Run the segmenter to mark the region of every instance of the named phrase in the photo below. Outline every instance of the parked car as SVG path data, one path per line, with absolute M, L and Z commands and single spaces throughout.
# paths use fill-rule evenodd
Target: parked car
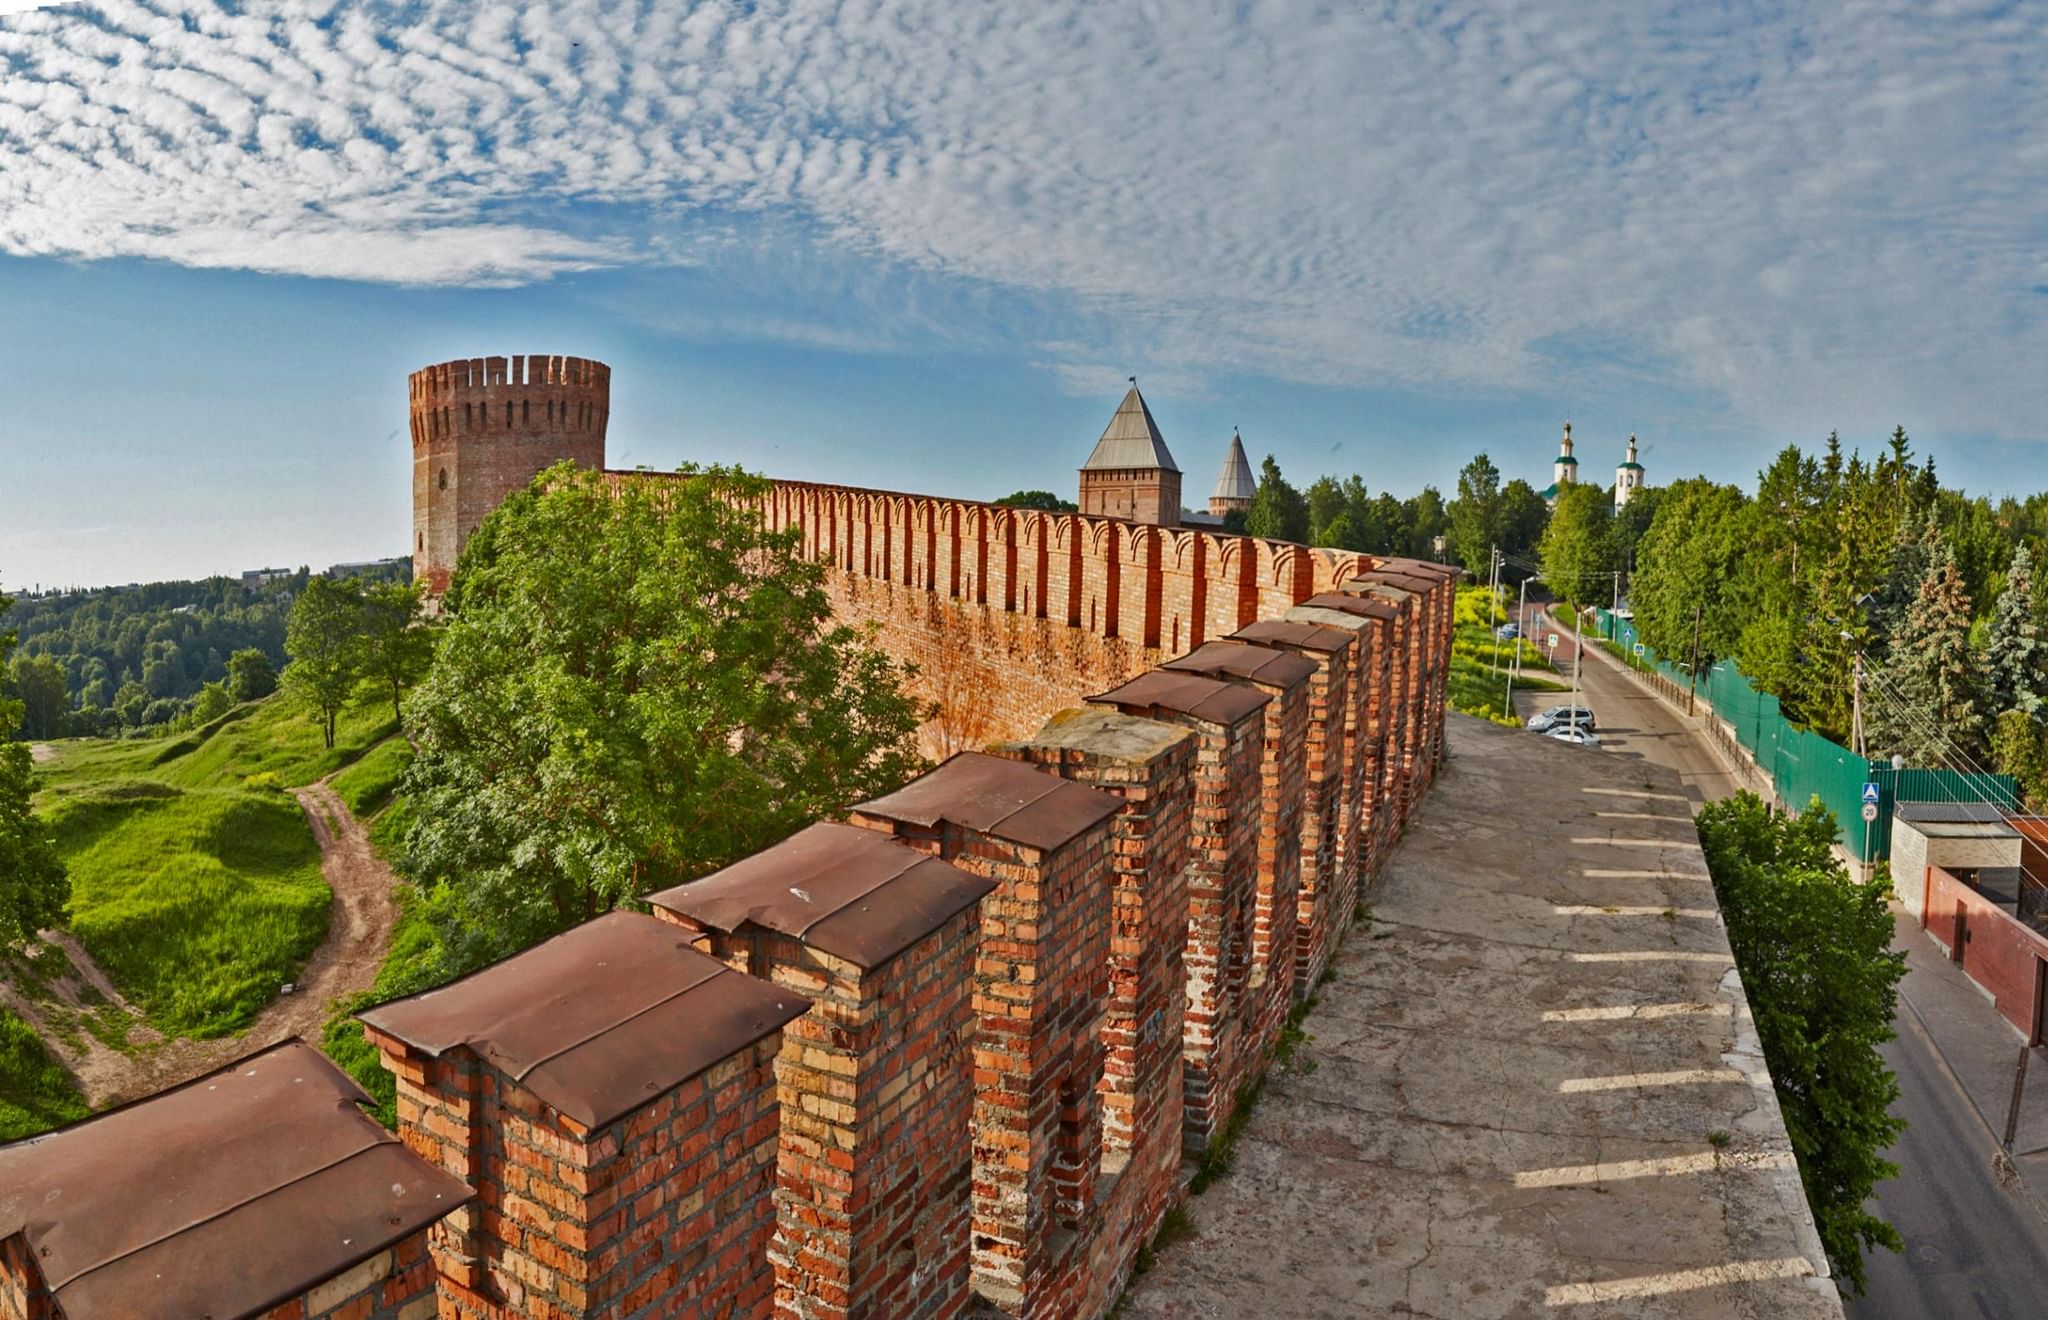
M 1508 622 L 1495 629 L 1497 638 L 1504 640 L 1512 640 L 1517 639 L 1522 635 L 1518 626 L 1515 622 Z
M 1534 732 L 1545 733 L 1557 727 L 1574 727 L 1589 731 L 1597 728 L 1597 722 L 1592 711 L 1587 707 L 1557 706 L 1531 717 L 1525 726 Z
M 1600 746 L 1600 740 L 1597 734 L 1583 726 L 1576 728 L 1569 725 L 1557 725 L 1544 732 L 1543 736 L 1550 739 L 1574 745 L 1596 748 Z

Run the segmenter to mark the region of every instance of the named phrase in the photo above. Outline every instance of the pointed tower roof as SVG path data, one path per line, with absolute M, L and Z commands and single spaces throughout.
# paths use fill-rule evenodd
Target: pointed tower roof
M 1622 463 L 1617 465 L 1619 470 L 1643 470 L 1642 466 L 1637 460 L 1637 436 L 1632 432 L 1629 437 L 1627 448 L 1627 459 Z
M 1235 430 L 1211 497 L 1220 500 L 1251 500 L 1256 492 L 1256 485 L 1239 435 Z
M 1132 378 L 1131 386 L 1081 470 L 1124 469 L 1159 469 L 1179 473 L 1178 469 L 1144 400 Z

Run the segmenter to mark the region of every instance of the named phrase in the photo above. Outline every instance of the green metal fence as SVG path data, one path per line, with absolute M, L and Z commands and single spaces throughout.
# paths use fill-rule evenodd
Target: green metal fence
M 1988 803 L 2010 810 L 2017 806 L 2015 782 L 2010 776 L 1968 774 L 1946 769 L 1909 768 L 1895 771 L 1887 763 L 1870 761 L 1818 734 L 1799 728 L 1783 717 L 1777 697 L 1756 689 L 1731 661 L 1721 661 L 1700 675 L 1696 697 L 1731 727 L 1735 738 L 1770 778 L 1780 800 L 1798 812 L 1816 797 L 1837 818 L 1844 847 L 1855 856 L 1874 861 L 1889 859 L 1892 813 L 1897 802 Z M 1693 681 L 1683 666 L 1670 664 L 1637 638 L 1633 622 L 1598 609 L 1600 633 L 1634 656 L 1637 664 L 1656 671 L 1681 688 Z M 1867 825 L 1861 818 L 1864 784 L 1878 785 L 1878 820 Z

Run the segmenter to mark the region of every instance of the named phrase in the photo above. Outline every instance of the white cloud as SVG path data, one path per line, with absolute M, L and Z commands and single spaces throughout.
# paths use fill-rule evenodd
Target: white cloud
M 2048 150 L 2043 149 L 2048 13 L 2038 6 L 1648 7 L 1627 1 L 1449 10 L 1416 0 L 1342 10 L 1284 3 L 1044 3 L 995 10 L 941 0 L 768 0 L 751 5 L 581 0 L 479 7 L 470 0 L 378 4 L 113 0 L 0 20 L 0 252 L 70 257 L 149 256 L 178 262 L 406 283 L 514 283 L 598 265 L 666 261 L 736 214 L 807 221 L 817 241 L 915 268 L 1050 297 L 1076 321 L 1038 349 L 1070 380 L 1093 380 L 1104 354 L 1189 380 L 1228 370 L 1330 385 L 1627 394 L 1653 366 L 1753 423 L 1788 432 L 1925 419 L 1948 430 L 2038 437 L 2048 400 Z

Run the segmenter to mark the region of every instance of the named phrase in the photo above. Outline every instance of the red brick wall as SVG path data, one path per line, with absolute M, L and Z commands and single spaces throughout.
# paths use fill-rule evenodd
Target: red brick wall
M 2034 1026 L 2038 959 L 2048 959 L 2048 941 L 1939 866 L 1928 870 L 1928 896 L 1924 926 L 1954 952 L 1957 944 L 1957 913 L 1962 908 L 1967 937 L 1960 960 L 1964 971 L 1993 995 L 2001 1015 L 2030 1037 Z
M 429 1230 L 423 1230 L 370 1257 L 365 1261 L 266 1313 L 266 1320 L 425 1320 L 436 1315 L 436 1274 L 428 1249 Z
M 514 491 L 525 488 L 540 471 L 565 458 L 590 469 L 603 467 L 609 402 L 609 366 L 582 358 L 531 355 L 458 360 L 420 369 L 408 379 L 413 453 L 414 575 L 434 596 L 444 592 L 462 547 L 483 519 Z
M 589 1130 L 551 1109 L 510 1076 L 462 1046 L 431 1059 L 372 1029 L 369 1034 L 397 1079 L 399 1132 L 408 1147 L 478 1189 L 479 1200 L 444 1217 L 430 1234 L 443 1320 L 692 1313 L 710 1316 L 757 1316 L 770 1306 L 773 1281 L 766 1254 L 775 1213 L 770 1196 L 777 1126 L 774 1062 L 780 1038 L 772 1034 L 602 1129 Z
M 1351 579 L 1374 563 L 1368 556 L 1216 533 L 893 493 L 787 481 L 775 483 L 765 508 L 773 526 L 801 528 L 806 550 L 834 566 L 829 587 L 840 619 L 879 625 L 878 645 L 920 669 L 919 688 L 944 711 L 924 733 L 927 751 L 939 754 L 1030 734 L 1054 713 L 1170 658 Z
M 799 992 L 813 1001 L 807 1014 L 786 1025 L 776 1072 L 781 1100 L 773 1245 L 775 1313 L 795 1320 L 914 1316 L 940 1320 L 960 1314 L 968 1303 L 972 1093 L 967 1064 L 974 1022 L 968 990 L 980 931 L 978 907 L 970 907 L 879 968 L 866 970 L 786 936 L 749 927 L 734 935 L 705 930 L 656 906 L 655 916 L 691 928 L 696 946 L 734 967 Z

